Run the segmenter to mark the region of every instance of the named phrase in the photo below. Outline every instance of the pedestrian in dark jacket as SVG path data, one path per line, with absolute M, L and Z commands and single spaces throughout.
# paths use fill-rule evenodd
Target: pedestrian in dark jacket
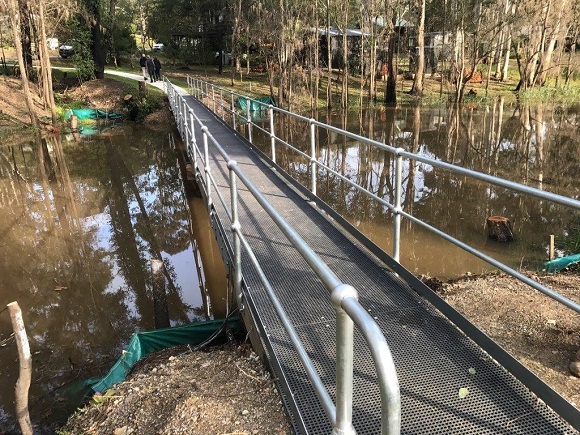
M 161 64 L 158 58 L 154 56 L 153 61 L 155 69 L 155 78 L 156 80 L 160 80 L 161 78 L 160 79 Z
M 147 58 L 144 53 L 142 55 L 139 61 L 140 66 L 142 69 L 142 73 L 144 77 L 144 80 L 147 80 L 147 66 L 146 61 L 147 63 Z
M 148 72 L 150 79 L 151 83 L 155 81 L 155 66 L 153 62 L 153 61 L 149 55 L 147 55 L 146 62 L 146 64 Z

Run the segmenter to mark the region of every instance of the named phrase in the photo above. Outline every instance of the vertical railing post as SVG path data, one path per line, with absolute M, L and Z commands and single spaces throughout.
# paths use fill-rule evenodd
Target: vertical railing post
M 224 110 L 223 97 L 223 91 L 220 87 L 220 103 L 221 117 L 223 121 L 225 118 Z
M 218 114 L 216 112 L 216 106 L 215 91 L 215 87 L 212 83 L 212 92 L 213 110 L 214 114 Z
M 269 104 L 269 110 L 270 130 L 271 152 L 271 157 L 273 162 L 275 163 L 276 161 L 276 139 L 274 127 L 274 113 L 273 106 Z
M 246 98 L 246 114 L 248 130 L 248 138 L 249 142 L 252 142 L 252 131 L 251 110 L 251 100 L 248 98 Z
M 206 126 L 203 126 L 201 129 L 203 134 L 204 154 L 205 166 L 204 168 L 206 179 L 207 205 L 208 212 L 211 214 L 212 199 L 211 198 L 211 179 L 209 161 L 208 136 L 208 130 Z
M 183 134 L 182 123 L 182 100 L 180 96 L 177 97 L 178 107 L 178 130 L 179 130 L 181 134 Z
M 198 165 L 197 164 L 197 143 L 195 135 L 195 126 L 193 110 L 191 108 L 189 111 L 190 122 L 191 124 L 191 145 L 193 156 L 193 166 L 195 174 L 197 174 Z
M 402 184 L 402 165 L 403 161 L 400 152 L 404 150 L 401 148 L 397 148 L 396 152 L 395 173 L 395 191 L 394 206 L 393 251 L 393 259 L 398 262 L 400 262 L 400 238 L 401 216 L 402 207 L 401 206 Z
M 233 92 L 229 92 L 231 93 L 231 105 L 232 121 L 233 129 L 236 130 L 236 124 L 237 124 L 235 107 L 234 96 Z
M 315 120 L 311 118 L 309 122 L 310 126 L 310 145 L 311 150 L 310 157 L 311 181 L 311 191 L 315 196 L 317 192 L 317 170 L 316 147 L 316 140 L 315 135 L 316 131 Z
M 353 371 L 354 325 L 352 320 L 342 308 L 342 301 L 346 298 L 351 298 L 358 299 L 357 291 L 351 286 L 346 284 L 341 284 L 334 289 L 331 294 L 331 299 L 335 308 L 337 313 L 336 350 L 336 420 L 333 428 L 332 435 L 352 435 L 356 434 L 355 430 L 352 424 L 353 377 Z
M 188 123 L 189 116 L 187 116 L 189 112 L 189 110 L 184 112 L 183 116 L 184 120 L 184 142 L 186 146 L 186 149 L 189 145 L 189 139 L 190 135 Z M 188 109 L 188 106 L 185 106 L 186 110 Z
M 234 168 L 238 165 L 234 160 L 230 160 L 227 165 L 229 169 L 230 179 L 231 213 L 232 211 L 231 226 L 233 234 L 234 250 L 234 287 L 237 304 L 239 310 L 243 310 L 242 296 L 241 285 L 242 287 L 241 243 L 239 233 L 241 230 L 238 211 L 238 198 L 237 179 Z

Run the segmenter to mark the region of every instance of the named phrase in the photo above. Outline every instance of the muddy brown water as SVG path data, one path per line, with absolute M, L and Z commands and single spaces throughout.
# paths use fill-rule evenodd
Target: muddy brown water
M 580 199 L 580 105 L 569 107 L 508 104 L 499 98 L 490 105 L 478 108 L 465 105 L 460 109 L 454 106 L 432 108 L 407 106 L 348 112 L 320 112 L 308 115 L 326 123 L 436 160 L 450 163 L 576 199 Z M 580 248 L 580 218 L 577 211 L 441 170 L 427 164 L 404 161 L 401 202 L 405 211 L 434 227 L 512 267 L 541 268 L 547 259 L 550 234 L 556 235 L 556 249 L 560 254 L 575 244 Z M 393 204 L 395 193 L 395 160 L 392 154 L 318 127 L 316 135 L 316 153 L 318 161 Z M 400 261 L 412 272 L 443 278 L 452 278 L 468 273 L 482 273 L 495 268 L 403 217 Z M 388 253 L 392 252 L 393 229 L 391 211 L 324 169 L 318 169 L 317 194 L 364 234 Z M 276 114 L 275 133 L 306 154 L 310 154 L 310 129 L 307 123 Z M 277 162 L 305 186 L 310 187 L 308 160 L 278 143 L 276 147 Z M 499 243 L 487 239 L 486 218 L 493 215 L 506 216 L 513 225 L 515 242 Z M 270 137 L 254 128 L 253 139 L 266 155 L 271 155 Z M 261 115 L 262 128 L 269 130 L 268 113 Z M 247 127 L 241 124 L 239 131 L 247 135 Z
M 121 125 L 100 134 L 76 137 L 68 136 L 49 138 L 38 144 L 28 139 L 12 146 L 6 136 L 0 149 L 0 290 L 0 308 L 16 299 L 22 309 L 33 356 L 33 376 L 30 398 L 31 419 L 39 433 L 52 433 L 74 407 L 69 405 L 62 386 L 94 376 L 103 376 L 124 349 L 133 333 L 154 328 L 154 305 L 152 296 L 151 259 L 162 259 L 166 267 L 166 301 L 171 326 L 224 315 L 225 270 L 209 226 L 207 214 L 196 198 L 186 198 L 174 151 L 169 147 L 168 131 L 152 131 L 142 126 Z M 0 433 L 13 433 L 17 428 L 14 416 L 14 387 L 18 374 L 18 358 L 7 311 L 0 314 Z M 194 214 L 190 214 L 189 201 L 196 204 Z

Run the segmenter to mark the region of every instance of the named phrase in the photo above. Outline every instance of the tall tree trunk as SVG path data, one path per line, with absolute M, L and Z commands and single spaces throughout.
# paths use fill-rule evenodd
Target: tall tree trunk
M 19 7 L 16 0 L 8 0 L 8 5 L 12 29 L 15 48 L 20 70 L 21 78 L 26 102 L 32 126 L 38 131 L 39 123 L 35 113 L 33 99 L 30 88 L 29 80 L 23 57 L 22 47 L 20 43 L 21 39 L 20 16 Z
M 51 112 L 52 125 L 56 127 L 57 121 L 57 116 L 52 83 L 52 74 L 50 58 L 49 56 L 47 42 L 44 9 L 43 1 L 41 0 L 38 4 L 39 34 L 39 43 L 38 41 L 42 74 L 44 78 L 43 82 L 45 85 L 45 92 L 44 99 Z
M 319 94 L 320 76 L 320 39 L 319 30 L 320 22 L 318 6 L 318 0 L 315 0 L 315 28 L 314 55 L 314 67 L 315 71 L 314 80 L 314 99 L 315 103 L 314 108 L 317 109 L 318 107 Z
M 20 40 L 22 51 L 22 55 L 24 62 L 24 64 L 29 80 L 35 81 L 33 67 L 32 42 L 33 39 L 32 34 L 32 23 L 31 19 L 32 15 L 28 0 L 18 0 L 20 12 Z
M 388 37 L 387 66 L 387 76 L 385 92 L 385 98 L 384 103 L 390 105 L 396 105 L 397 101 L 396 92 L 396 79 L 397 71 L 395 61 L 395 30 L 391 29 Z
M 417 28 L 417 43 L 418 45 L 417 62 L 413 84 L 410 94 L 421 97 L 423 93 L 423 80 L 425 65 L 425 43 L 424 38 L 425 16 L 425 12 L 426 4 L 425 0 L 419 0 L 419 20 Z
M 348 107 L 349 79 L 349 62 L 348 31 L 348 11 L 349 5 L 347 1 L 343 6 L 344 7 L 343 14 L 344 25 L 343 30 L 342 40 L 343 68 L 342 78 L 341 99 L 341 106 L 344 110 Z
M 327 4 L 326 31 L 327 53 L 327 74 L 328 78 L 327 83 L 326 98 L 326 102 L 327 108 L 332 108 L 332 39 L 330 33 L 330 1 L 332 0 L 327 0 Z
M 110 51 L 115 67 L 118 67 L 116 52 L 115 41 L 114 36 L 115 38 L 116 26 L 116 8 L 117 0 L 110 0 L 109 16 L 110 22 Z

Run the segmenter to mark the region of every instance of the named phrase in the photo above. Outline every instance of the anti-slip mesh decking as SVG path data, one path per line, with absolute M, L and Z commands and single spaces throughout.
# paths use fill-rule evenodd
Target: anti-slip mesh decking
M 362 304 L 377 321 L 385 335 L 395 361 L 401 390 L 403 434 L 544 434 L 577 433 L 547 407 L 410 288 L 369 256 L 354 241 L 337 230 L 302 196 L 286 184 L 235 134 L 194 99 L 188 96 L 188 103 L 230 155 L 274 206 L 343 281 L 352 285 L 357 289 Z M 244 187 L 240 185 L 240 218 L 243 230 L 272 285 L 290 317 L 330 394 L 334 399 L 335 371 L 335 315 L 326 290 L 277 227 Z M 271 305 L 249 260 L 244 257 L 243 272 L 253 306 L 265 332 L 261 335 L 273 352 L 271 356 L 273 368 L 284 372 L 275 373 L 287 395 L 296 425 L 305 433 L 328 434 L 331 428 L 297 356 Z M 357 331 L 355 338 L 354 425 L 359 434 L 379 433 L 380 425 L 380 399 L 371 357 L 363 339 Z M 227 167 L 217 152 L 211 151 L 212 174 L 223 188 L 222 193 L 229 200 Z M 218 201 L 214 198 L 219 218 L 225 228 L 229 228 L 227 217 Z M 459 388 L 468 388 L 469 395 L 459 398 Z

